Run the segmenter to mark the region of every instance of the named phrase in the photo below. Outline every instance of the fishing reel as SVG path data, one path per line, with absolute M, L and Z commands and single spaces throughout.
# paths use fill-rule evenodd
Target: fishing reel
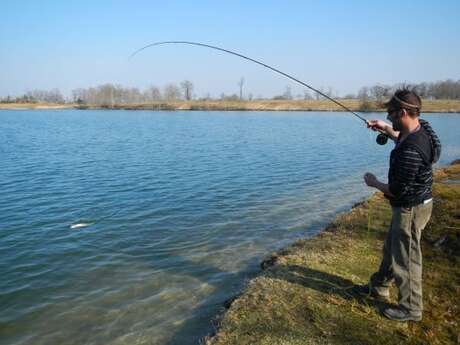
M 380 145 L 385 145 L 387 143 L 389 136 L 387 134 L 381 133 L 376 137 L 376 142 Z

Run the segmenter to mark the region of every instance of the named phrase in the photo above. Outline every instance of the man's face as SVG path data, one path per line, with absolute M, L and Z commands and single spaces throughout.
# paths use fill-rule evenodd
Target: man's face
M 392 124 L 393 130 L 397 131 L 401 131 L 403 129 L 402 126 L 402 110 L 400 109 L 388 109 L 388 113 L 387 118 Z

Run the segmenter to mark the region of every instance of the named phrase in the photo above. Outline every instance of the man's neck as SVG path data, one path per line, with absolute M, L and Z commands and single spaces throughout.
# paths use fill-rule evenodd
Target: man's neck
M 420 124 L 418 118 L 415 118 L 407 123 L 407 124 L 401 131 L 401 139 L 405 139 L 408 135 L 418 130 L 420 126 Z

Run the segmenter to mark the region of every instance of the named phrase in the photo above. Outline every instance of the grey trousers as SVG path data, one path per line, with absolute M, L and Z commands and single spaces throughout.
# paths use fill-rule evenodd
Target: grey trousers
M 401 207 L 392 207 L 392 221 L 383 248 L 383 256 L 379 270 L 371 276 L 371 285 L 379 295 L 388 295 L 390 284 L 394 281 L 399 293 L 398 300 L 399 306 L 405 309 L 413 315 L 421 315 L 423 309 L 422 294 L 422 255 L 420 241 L 421 237 L 421 233 L 430 219 L 432 211 L 432 201 L 409 208 Z

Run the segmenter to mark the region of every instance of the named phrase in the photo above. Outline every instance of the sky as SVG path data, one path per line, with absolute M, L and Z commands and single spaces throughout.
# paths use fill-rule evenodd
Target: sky
M 238 80 L 245 77 L 244 93 L 267 97 L 282 94 L 288 85 L 294 94 L 303 93 L 302 87 L 262 67 L 233 56 L 204 48 L 189 46 L 161 46 L 147 49 L 132 59 L 127 59 L 134 51 L 152 42 L 170 40 L 189 40 L 218 46 L 238 52 L 273 66 L 317 88 L 330 88 L 338 95 L 357 92 L 360 87 L 378 84 L 412 83 L 436 81 L 448 79 L 460 80 L 460 0 L 416 1 L 342 1 L 338 0 L 320 1 L 257 1 L 137 1 L 84 1 L 18 1 L 2 0 L 0 16 L 0 97 L 20 95 L 30 90 L 59 88 L 68 97 L 73 89 L 92 87 L 106 83 L 144 89 L 152 85 L 160 87 L 187 79 L 193 82 L 196 96 L 238 93 Z

